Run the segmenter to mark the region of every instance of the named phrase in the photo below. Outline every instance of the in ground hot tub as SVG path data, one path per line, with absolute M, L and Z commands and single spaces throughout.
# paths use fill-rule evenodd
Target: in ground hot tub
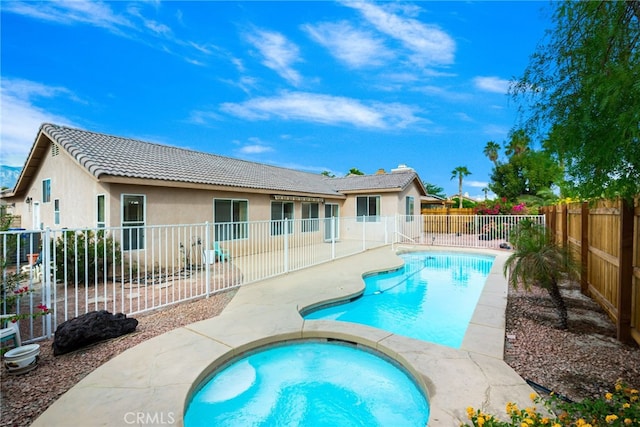
M 405 369 L 385 356 L 359 346 L 339 341 L 309 340 L 288 342 L 256 350 L 233 360 L 200 385 L 186 407 L 184 422 L 186 427 L 210 425 L 223 426 L 254 425 L 323 426 L 352 425 L 381 426 L 399 425 L 425 427 L 429 416 L 429 405 L 424 393 Z

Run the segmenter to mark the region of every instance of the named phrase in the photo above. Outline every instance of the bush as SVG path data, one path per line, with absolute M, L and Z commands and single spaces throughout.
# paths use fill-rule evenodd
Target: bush
M 629 387 L 619 380 L 615 386 L 614 392 L 605 394 L 602 398 L 586 399 L 580 402 L 568 402 L 560 399 L 553 394 L 545 400 L 534 393 L 530 396 L 534 403 L 542 403 L 548 414 L 541 414 L 535 406 L 521 409 L 511 402 L 506 405 L 506 411 L 509 421 L 504 421 L 475 409 L 471 407 L 467 408 L 467 413 L 473 427 L 533 427 L 546 426 L 559 427 L 568 426 L 585 427 L 608 426 L 640 426 L 640 398 L 638 390 Z M 466 422 L 463 427 L 471 427 Z
M 105 236 L 104 231 L 95 232 L 88 230 L 77 232 L 67 232 L 58 238 L 55 245 L 57 278 L 64 280 L 65 263 L 66 261 L 66 278 L 69 283 L 77 281 L 81 283 L 89 283 L 93 282 L 102 275 L 106 275 L 107 271 L 103 271 L 105 264 L 107 268 L 113 264 L 120 265 L 122 256 L 119 242 L 114 240 L 112 236 Z
M 533 212 L 530 211 L 525 202 L 514 203 L 503 197 L 499 200 L 494 200 L 482 202 L 476 205 L 474 210 L 477 215 L 526 215 L 531 213 L 537 213 L 537 209 Z

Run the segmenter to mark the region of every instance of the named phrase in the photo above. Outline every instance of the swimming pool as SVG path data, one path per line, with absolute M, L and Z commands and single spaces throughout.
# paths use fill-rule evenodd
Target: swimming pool
M 222 368 L 195 393 L 186 410 L 184 421 L 185 427 L 204 426 L 232 426 L 267 425 L 290 426 L 334 426 L 351 425 L 374 426 L 426 426 L 429 414 L 428 402 L 421 390 L 403 368 L 382 356 L 354 345 L 335 341 L 302 341 L 286 343 L 251 352 Z
M 372 275 L 365 277 L 365 289 L 362 295 L 348 302 L 317 309 L 303 314 L 304 319 L 320 319 L 352 322 L 363 324 L 385 330 L 397 334 L 459 349 L 494 260 L 494 256 L 459 253 L 435 252 L 412 252 L 399 255 L 405 262 L 404 267 L 395 271 Z

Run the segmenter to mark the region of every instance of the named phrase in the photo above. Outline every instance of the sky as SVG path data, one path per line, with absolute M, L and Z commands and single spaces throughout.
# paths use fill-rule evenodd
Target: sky
M 402 164 L 415 169 L 423 181 L 442 187 L 448 196 L 458 193 L 458 179 L 451 179 L 453 169 L 463 165 L 472 173 L 463 180 L 463 193 L 483 199 L 493 165 L 482 152 L 488 140 L 503 144 L 517 122 L 517 105 L 508 94 L 509 82 L 521 76 L 550 22 L 548 1 L 416 1 L 412 2 L 316 1 L 110 1 L 0 1 L 0 165 L 23 166 L 42 122 L 47 122 L 310 172 L 344 176 L 352 167 L 370 175 L 381 169 L 388 172 Z

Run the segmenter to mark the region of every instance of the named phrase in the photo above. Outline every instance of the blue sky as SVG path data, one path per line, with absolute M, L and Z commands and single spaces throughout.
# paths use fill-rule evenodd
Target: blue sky
M 507 94 L 509 81 L 521 75 L 549 23 L 549 3 L 524 1 L 438 2 L 272 2 L 90 1 L 35 2 L 1 1 L 1 164 L 22 167 L 42 121 L 317 173 L 327 170 L 340 177 L 354 167 L 370 175 L 381 168 L 389 171 L 402 163 L 414 168 L 424 181 L 441 186 L 449 196 L 457 192 L 457 180 L 451 180 L 451 170 L 464 165 L 473 173 L 465 179 L 463 191 L 480 198 L 489 180 L 492 163 L 481 153 L 487 141 L 503 143 L 516 121 L 516 106 Z

